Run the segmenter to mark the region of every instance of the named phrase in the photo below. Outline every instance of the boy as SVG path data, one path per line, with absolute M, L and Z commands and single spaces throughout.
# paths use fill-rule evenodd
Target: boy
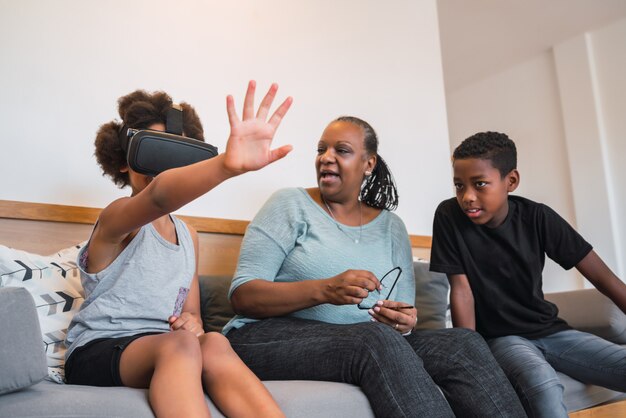
M 614 390 L 626 391 L 626 349 L 596 336 L 571 329 L 566 322 L 558 317 L 557 307 L 544 299 L 542 289 L 542 271 L 546 255 L 566 269 L 575 267 L 599 290 L 615 302 L 622 311 L 626 312 L 626 287 L 604 263 L 587 242 L 563 219 L 549 207 L 509 193 L 518 188 L 520 177 L 516 164 L 517 160 L 515 144 L 504 133 L 484 132 L 468 137 L 453 152 L 453 166 L 456 197 L 442 202 L 437 209 L 434 217 L 431 270 L 446 273 L 451 285 L 451 309 L 453 325 L 476 330 L 486 339 L 494 355 L 513 384 L 529 417 L 568 417 L 563 401 L 563 388 L 556 374 L 555 369 L 584 382 L 604 386 Z

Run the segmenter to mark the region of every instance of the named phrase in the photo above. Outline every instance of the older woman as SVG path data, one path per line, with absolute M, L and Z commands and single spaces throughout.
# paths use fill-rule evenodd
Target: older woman
M 378 141 L 372 126 L 355 117 L 341 117 L 329 124 L 319 140 L 315 163 L 318 187 L 309 189 L 285 189 L 274 194 L 251 223 L 244 238 L 237 271 L 229 293 L 233 307 L 238 315 L 223 329 L 234 349 L 248 366 L 263 380 L 320 380 L 352 383 L 361 387 L 377 417 L 412 416 L 525 416 L 517 397 L 480 336 L 468 330 L 458 329 L 412 332 L 417 320 L 417 310 L 412 306 L 415 293 L 411 248 L 406 228 L 400 218 L 389 211 L 397 206 L 397 193 L 390 171 L 377 152 Z

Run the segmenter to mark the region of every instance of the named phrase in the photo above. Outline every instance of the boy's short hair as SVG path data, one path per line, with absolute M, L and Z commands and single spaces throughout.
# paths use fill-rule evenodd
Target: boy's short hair
M 515 168 L 517 167 L 517 153 L 515 144 L 506 134 L 490 131 L 477 133 L 465 139 L 453 152 L 453 162 L 459 159 L 465 159 L 474 158 L 486 160 L 490 160 L 494 168 L 499 169 L 502 179 Z
M 105 175 L 109 176 L 121 189 L 129 184 L 129 176 L 127 172 L 120 172 L 121 168 L 127 165 L 126 156 L 120 145 L 119 134 L 124 124 L 127 128 L 145 129 L 154 124 L 159 123 L 166 124 L 167 114 L 173 103 L 172 99 L 167 93 L 160 91 L 150 93 L 143 90 L 137 90 L 118 99 L 118 112 L 122 122 L 114 121 L 103 124 L 98 130 L 95 141 L 95 156 Z M 194 108 L 185 102 L 179 104 L 182 108 L 183 124 L 183 131 L 185 136 L 199 140 L 204 141 L 202 124 Z

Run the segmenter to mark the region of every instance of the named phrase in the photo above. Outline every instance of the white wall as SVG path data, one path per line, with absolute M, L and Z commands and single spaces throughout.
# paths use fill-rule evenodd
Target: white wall
M 521 186 L 515 193 L 547 204 L 557 211 L 589 240 L 606 263 L 624 280 L 626 275 L 626 223 L 623 219 L 626 209 L 626 142 L 623 137 L 626 130 L 626 79 L 626 19 L 580 36 L 554 46 L 551 50 L 481 80 L 447 93 L 447 103 L 451 151 L 465 138 L 478 131 L 495 130 L 507 133 L 515 140 L 518 148 L 518 167 L 521 173 Z M 575 271 L 565 272 L 556 264 L 548 260 L 544 272 L 544 292 L 566 290 L 591 286 Z
M 574 206 L 578 221 L 578 229 L 594 246 L 597 253 L 614 269 L 619 270 L 614 230 L 615 220 L 612 204 L 613 189 L 611 180 L 607 175 L 610 170 L 603 112 L 599 105 L 600 101 L 589 35 L 584 34 L 555 46 L 554 50 L 561 101 L 563 106 L 563 117 L 570 168 L 571 183 L 575 185 Z
M 626 208 L 626 168 L 623 163 L 626 154 L 624 109 L 626 105 L 626 82 L 623 76 L 626 72 L 626 18 L 615 23 L 573 38 L 554 47 L 570 162 L 572 183 L 581 191 L 575 195 L 574 201 L 580 230 L 592 239 L 596 250 L 604 260 L 622 279 L 626 281 L 626 224 L 623 219 Z
M 626 211 L 626 76 L 626 18 L 613 24 L 590 33 L 590 37 L 598 95 L 598 104 L 601 110 L 603 127 L 604 139 L 606 147 L 605 157 L 607 161 L 605 175 L 607 181 L 611 188 L 610 198 L 617 265 L 622 279 L 626 281 L 626 221 L 624 217 Z
M 276 138 L 276 144 L 293 143 L 292 156 L 268 169 L 230 181 L 179 211 L 186 214 L 250 220 L 271 192 L 284 186 L 315 186 L 313 163 L 317 138 L 331 118 L 350 113 L 368 120 L 380 134 L 380 154 L 389 162 L 398 182 L 401 202 L 398 214 L 404 219 L 411 234 L 430 234 L 433 210 L 450 193 L 446 115 L 435 0 L 380 2 L 375 0 L 239 1 L 235 2 L 186 0 L 176 2 L 139 0 L 102 2 L 78 0 L 39 1 L 33 0 L 0 0 L 0 115 L 3 130 L 0 145 L 0 199 L 57 203 L 102 207 L 128 191 L 118 191 L 110 180 L 101 176 L 93 155 L 93 139 L 99 125 L 116 117 L 116 98 L 137 88 L 168 91 L 175 100 L 193 103 L 203 120 L 207 140 L 222 149 L 228 134 L 224 97 L 231 92 L 240 105 L 248 79 L 256 79 L 262 92 L 275 80 L 280 84 L 279 98 L 291 95 L 296 99 Z

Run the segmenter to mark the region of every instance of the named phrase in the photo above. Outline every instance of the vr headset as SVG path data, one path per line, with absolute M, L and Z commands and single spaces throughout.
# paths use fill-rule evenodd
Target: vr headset
M 195 139 L 182 136 L 182 108 L 178 105 L 174 104 L 167 114 L 166 127 L 166 132 L 141 129 L 133 129 L 123 125 L 119 133 L 120 146 L 126 154 L 129 167 L 133 170 L 144 175 L 155 176 L 164 171 L 169 169 L 188 165 L 211 158 L 219 154 L 217 147 Z

